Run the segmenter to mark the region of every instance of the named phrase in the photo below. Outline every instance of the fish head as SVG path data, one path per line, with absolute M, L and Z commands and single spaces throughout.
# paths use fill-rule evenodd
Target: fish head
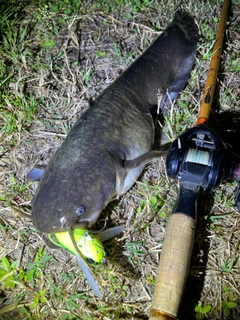
M 70 228 L 76 228 L 89 229 L 98 219 L 102 211 L 110 201 L 116 197 L 116 174 L 113 167 L 108 164 L 107 179 L 103 168 L 96 168 L 86 169 L 79 168 L 76 170 L 69 168 L 69 170 L 61 171 L 47 170 L 41 180 L 38 187 L 34 198 L 32 202 L 32 212 L 31 212 L 33 223 L 37 230 L 44 233 L 54 233 L 66 231 Z
M 89 205 L 87 201 L 84 201 L 83 197 L 77 202 L 73 201 L 68 192 L 66 195 L 60 198 L 59 196 L 53 199 L 51 195 L 47 195 L 42 202 L 43 197 L 41 190 L 35 198 L 32 204 L 32 216 L 33 224 L 39 232 L 48 233 L 53 233 L 62 232 L 67 230 L 71 227 L 77 225 L 82 228 L 87 229 L 96 221 L 101 212 L 104 207 L 103 202 L 105 201 L 101 201 L 95 204 L 93 202 Z M 73 195 L 73 190 L 71 190 L 71 195 Z M 71 198 L 69 202 L 67 198 Z M 85 205 L 81 204 L 84 203 Z

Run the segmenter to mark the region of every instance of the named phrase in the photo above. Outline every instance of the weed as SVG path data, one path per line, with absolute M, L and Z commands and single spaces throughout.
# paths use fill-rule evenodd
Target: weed
M 149 1 L 150 0 L 122 0 L 124 1 L 117 0 L 113 1 L 107 0 L 100 1 L 102 0 L 96 0 L 98 1 L 94 1 L 93 7 L 96 11 L 96 9 L 101 9 L 104 13 L 109 14 L 109 12 L 123 10 L 127 8 L 128 8 L 127 12 L 124 16 L 128 19 L 132 17 L 132 13 L 137 13 L 141 11 L 143 11 L 154 2 L 153 0 Z
M 165 206 L 166 202 L 163 198 L 162 200 L 162 196 L 163 195 L 159 194 L 159 191 L 155 191 L 157 192 L 154 192 L 150 199 L 142 199 L 141 198 L 140 203 L 137 209 L 137 213 L 140 214 L 143 212 L 146 206 L 149 206 L 149 211 L 153 213 L 154 215 L 158 213 L 159 211 L 159 215 L 163 218 L 167 217 L 166 216 L 166 212 L 161 209 Z
M 224 314 L 227 317 L 229 317 L 231 313 L 231 309 L 235 308 L 237 307 L 237 303 L 233 301 L 235 300 L 234 295 L 229 292 L 229 288 L 228 288 L 225 286 L 223 286 L 222 289 L 225 297 L 223 301 L 222 302 L 222 306 Z
M 105 57 L 106 53 L 105 51 L 98 51 L 96 54 L 97 57 L 101 58 Z
M 137 13 L 137 12 L 146 10 L 147 7 L 150 6 L 153 1 L 154 0 L 148 1 L 150 0 L 132 0 L 134 1 L 126 0 L 122 1 L 118 0 L 115 0 L 117 6 L 128 7 L 130 8 L 132 12 Z
M 128 257 L 128 261 L 132 260 L 134 257 L 138 256 L 143 258 L 147 253 L 148 252 L 144 249 L 142 249 L 142 242 L 140 241 L 136 242 L 129 242 L 125 244 L 125 247 L 127 251 L 129 256 Z
M 5 287 L 12 288 L 16 285 L 15 280 L 13 274 L 13 272 L 16 268 L 17 262 L 11 263 L 10 262 L 8 258 L 4 257 L 2 257 L 0 265 L 0 268 L 4 268 L 2 269 L 0 269 L 0 281 L 2 284 L 3 288 Z
M 17 119 L 13 114 L 9 113 L 3 111 L 1 114 L 1 118 L 3 118 L 4 122 L 4 124 L 1 129 L 0 131 L 4 132 L 6 134 L 10 134 L 15 131 L 17 131 Z
M 87 69 L 85 73 L 83 75 L 83 82 L 86 86 L 88 84 L 92 76 L 92 71 L 90 67 L 89 69 Z
M 234 59 L 233 57 L 231 60 L 230 71 L 234 73 L 236 72 L 240 72 L 240 60 L 237 56 L 237 58 Z
M 48 37 L 44 40 L 45 41 L 41 43 L 40 46 L 45 49 L 49 49 L 54 48 L 56 44 L 55 44 L 54 40 L 48 38 Z
M 68 283 L 72 283 L 74 280 L 74 275 L 71 273 L 67 273 L 65 272 L 61 274 L 61 280 L 66 281 Z
M 79 310 L 79 306 L 78 302 L 74 301 L 74 300 L 78 299 L 82 300 L 86 300 L 89 301 L 89 300 L 84 293 L 80 293 L 82 294 L 78 294 L 72 295 L 65 300 L 63 306 L 64 304 L 64 309 L 69 311 L 70 313 L 68 313 L 69 316 L 70 317 L 65 319 L 80 319 L 75 316 L 76 315 L 70 314 L 72 313 Z
M 45 255 L 43 252 L 44 247 L 40 247 L 34 259 L 34 262 L 32 263 L 28 263 L 28 270 L 24 275 L 24 280 L 30 282 L 33 287 L 34 285 L 34 281 L 38 281 L 39 283 L 39 279 L 37 278 L 42 278 L 42 271 L 48 262 L 54 258 L 50 255 Z
M 118 278 L 116 277 L 111 276 L 109 279 L 110 284 L 109 287 L 110 292 L 115 293 L 120 287 L 120 282 Z
M 19 195 L 23 193 L 24 191 L 29 189 L 29 187 L 32 183 L 33 182 L 23 183 L 18 183 L 16 177 L 13 175 L 11 175 L 10 178 L 11 183 L 10 187 L 12 191 L 14 196 L 17 195 Z
M 9 21 L 14 21 L 17 16 L 18 12 L 21 10 L 22 4 L 20 3 L 11 3 L 9 0 L 8 3 L 1 3 L 0 8 L 0 41 L 2 41 L 2 37 L 4 34 L 7 28 Z
M 237 103 L 237 97 L 234 90 L 233 89 L 229 89 L 225 88 L 227 89 L 220 91 L 220 100 L 223 101 L 224 101 L 225 106 L 229 108 L 230 107 L 236 103 Z M 240 62 L 239 60 L 238 64 Z
M 33 320 L 33 319 L 30 312 L 26 309 L 28 308 L 22 307 L 20 310 L 22 314 L 23 312 L 24 316 L 25 314 L 27 318 L 25 319 L 29 320 Z
M 166 201 L 162 199 L 162 196 L 158 194 L 154 195 L 153 195 L 150 200 L 150 207 L 153 211 L 157 213 L 161 208 L 165 205 Z M 162 212 L 162 216 L 165 216 L 164 212 Z
M 219 188 L 214 191 L 214 195 L 217 203 L 220 203 L 224 205 L 224 207 L 231 209 L 232 209 L 233 204 L 234 200 L 233 201 L 234 195 L 233 193 L 231 197 L 230 198 L 227 194 L 224 189 L 220 188 Z M 232 214 L 224 214 L 226 215 L 212 216 L 210 219 L 213 221 L 215 219 L 226 217 Z
M 28 51 L 27 47 L 29 42 L 28 43 L 27 37 L 28 39 L 28 33 L 29 29 L 28 25 L 24 26 L 18 26 L 19 29 L 17 33 L 16 31 L 16 27 L 15 22 L 6 21 L 5 34 L 3 37 L 2 43 L 2 47 L 0 50 L 2 57 L 10 61 L 17 66 L 17 65 L 21 65 L 23 62 L 24 57 L 28 55 Z
M 21 130 L 26 131 L 26 129 L 29 125 L 32 120 L 36 110 L 37 110 L 37 102 L 34 96 L 31 94 L 27 97 L 28 96 L 14 94 L 13 96 L 2 95 L 0 98 L 0 104 L 1 118 L 3 119 L 4 123 L 0 131 L 6 133 L 4 134 L 10 135 L 11 133 L 21 131 Z
M 208 305 L 204 307 L 203 307 L 201 302 L 199 301 L 197 306 L 195 306 L 194 310 L 196 313 L 196 319 L 199 320 L 203 320 L 207 314 L 209 312 L 210 312 L 212 307 Z
M 97 318 L 92 316 L 93 315 L 84 315 L 83 318 L 83 320 L 97 320 Z M 77 318 L 76 317 L 76 319 L 77 319 Z
M 7 190 L 3 190 L 3 192 L 0 196 L 0 202 L 3 202 L 5 207 L 11 207 L 13 201 L 16 203 L 20 204 L 23 200 L 24 198 L 24 201 L 28 201 L 33 197 L 29 188 L 32 184 L 32 182 L 25 182 L 19 183 L 14 175 L 10 175 L 9 180 L 9 184 Z
M 146 277 L 146 283 L 151 285 L 155 285 L 156 283 L 156 277 L 154 277 L 151 275 L 147 274 Z
M 33 287 L 34 283 L 34 279 L 35 281 L 39 276 L 40 278 L 42 274 L 39 270 L 43 269 L 47 262 L 51 259 L 52 259 L 52 256 L 44 256 L 42 252 L 43 251 L 43 247 L 41 247 L 38 252 L 35 258 L 34 257 L 34 262 L 33 264 L 29 263 L 28 270 L 26 271 L 22 268 L 17 269 L 18 261 L 15 261 L 11 263 L 9 259 L 5 257 L 2 257 L 0 265 L 0 276 L 0 280 L 4 286 L 11 288 L 15 287 L 14 286 L 22 281 L 25 282 L 30 282 Z
M 228 273 L 232 272 L 233 267 L 236 260 L 236 257 L 233 258 L 229 261 L 231 262 L 224 261 L 222 265 L 220 266 L 222 271 L 224 272 L 228 272 Z
M 63 13 L 67 15 L 78 14 L 82 5 L 81 1 L 77 0 L 60 0 L 62 1 L 57 1 L 52 4 L 49 4 L 49 7 L 45 8 L 48 10 L 55 13 Z
M 40 304 L 45 303 L 47 301 L 45 297 L 45 290 L 42 290 L 38 292 L 36 290 L 34 293 L 34 297 L 32 302 L 29 307 L 32 309 L 37 308 L 38 308 Z
M 186 109 L 186 108 L 185 104 L 179 101 L 181 108 L 180 110 L 175 110 L 173 115 L 171 112 L 168 112 L 165 119 L 166 125 L 163 129 L 164 134 L 169 137 L 169 140 L 172 141 L 178 137 L 181 133 L 191 125 L 195 122 L 194 121 L 195 117 L 193 115 L 190 110 Z
M 230 214 L 217 215 L 211 216 L 208 218 L 212 221 L 214 221 L 220 219 L 225 218 L 232 215 L 232 213 L 228 213 Z
M 112 55 L 113 53 L 113 62 L 117 64 L 118 65 L 123 63 L 124 64 L 127 66 L 130 62 L 132 58 L 133 54 L 134 56 L 134 51 L 131 50 L 128 52 L 124 50 L 124 52 L 115 42 L 113 45 Z

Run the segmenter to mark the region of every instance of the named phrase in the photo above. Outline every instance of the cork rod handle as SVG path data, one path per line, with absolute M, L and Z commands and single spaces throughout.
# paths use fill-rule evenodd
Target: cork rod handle
M 150 320 L 156 320 L 163 319 L 161 320 L 174 319 L 177 315 L 182 298 L 189 269 L 195 232 L 196 222 L 192 217 L 181 213 L 174 213 L 170 216 L 165 235 L 164 242 L 161 254 L 160 261 L 153 299 L 151 315 Z

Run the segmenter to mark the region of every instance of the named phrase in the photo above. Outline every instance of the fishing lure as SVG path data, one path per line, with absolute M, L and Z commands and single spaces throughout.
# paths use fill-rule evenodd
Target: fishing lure
M 105 262 L 105 252 L 101 241 L 105 241 L 114 237 L 122 232 L 122 227 L 119 226 L 117 227 L 110 228 L 101 232 L 97 236 L 90 234 L 88 230 L 77 228 L 73 230 L 71 228 L 67 231 L 61 232 L 54 234 L 49 234 L 48 239 L 54 244 L 62 248 L 67 250 L 73 254 L 76 255 L 79 266 L 83 272 L 94 292 L 101 301 L 102 295 L 98 286 L 96 283 L 88 264 L 96 264 Z
M 77 245 L 78 249 L 81 253 L 86 261 L 90 264 L 96 264 L 105 262 L 104 256 L 105 258 L 105 252 L 102 244 L 100 240 L 94 235 L 90 234 L 88 230 L 77 228 L 72 231 L 72 233 L 74 240 Z M 70 234 L 66 231 L 54 234 L 54 236 L 58 242 L 55 242 L 50 233 L 48 236 L 49 240 L 62 248 L 67 250 L 73 254 L 76 254 L 76 251 L 71 239 Z

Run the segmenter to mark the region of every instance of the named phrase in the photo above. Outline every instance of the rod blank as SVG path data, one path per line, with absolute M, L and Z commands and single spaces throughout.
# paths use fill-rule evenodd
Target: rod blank
M 220 60 L 223 44 L 224 36 L 229 4 L 230 0 L 225 0 L 223 4 L 220 20 L 215 43 L 213 49 L 213 54 L 210 63 L 207 78 L 204 89 L 198 117 L 197 124 L 205 124 L 208 120 L 210 112 L 214 94 L 215 87 L 218 71 Z

